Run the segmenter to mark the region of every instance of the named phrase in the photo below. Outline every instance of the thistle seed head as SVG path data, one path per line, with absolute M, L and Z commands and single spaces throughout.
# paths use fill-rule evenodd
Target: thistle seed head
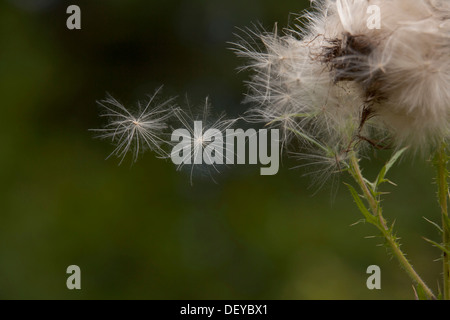
M 410 145 L 414 148 L 424 150 L 449 137 L 450 121 L 450 2 L 442 0 L 335 0 L 316 0 L 312 2 L 313 9 L 303 14 L 296 25 L 289 27 L 280 34 L 276 28 L 271 32 L 255 30 L 245 32 L 253 40 L 247 40 L 242 35 L 235 47 L 237 54 L 248 61 L 245 67 L 254 72 L 248 84 L 249 90 L 246 101 L 252 103 L 249 118 L 271 124 L 278 124 L 284 131 L 285 146 L 295 136 L 306 142 L 305 135 L 325 145 L 345 152 L 351 144 L 353 151 L 359 151 L 366 141 L 375 146 L 390 139 L 395 147 Z M 370 28 L 368 22 L 372 8 L 379 8 L 380 28 Z

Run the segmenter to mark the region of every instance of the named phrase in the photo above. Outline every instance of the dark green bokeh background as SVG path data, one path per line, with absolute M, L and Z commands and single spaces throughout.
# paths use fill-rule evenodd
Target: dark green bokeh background
M 93 1 L 9 0 L 0 2 L 0 87 L 1 121 L 0 176 L 0 298 L 7 299 L 305 299 L 409 299 L 414 298 L 410 280 L 379 245 L 381 239 L 363 239 L 377 232 L 368 225 L 349 226 L 361 217 L 342 183 L 333 203 L 330 188 L 324 188 L 314 195 L 314 189 L 308 189 L 312 179 L 302 177 L 302 170 L 290 170 L 296 163 L 285 158 L 279 174 L 274 177 L 261 177 L 257 167 L 234 168 L 218 178 L 218 184 L 200 179 L 190 186 L 188 175 L 176 171 L 174 165 L 146 153 L 133 167 L 127 161 L 120 167 L 116 159 L 104 160 L 113 148 L 105 141 L 96 140 L 88 130 L 102 124 L 95 101 L 104 97 L 107 91 L 124 102 L 133 103 L 164 83 L 166 96 L 188 93 L 191 101 L 200 102 L 208 94 L 215 107 L 234 115 L 245 110 L 241 103 L 246 75 L 235 70 L 241 63 L 228 48 L 236 29 L 258 21 L 269 28 L 276 22 L 286 27 L 289 12 L 299 13 L 310 1 L 288 0 L 283 1 L 263 0 L 230 1 L 214 0 L 97 0 Z M 434 289 L 440 276 L 439 252 L 425 243 L 420 236 L 437 239 L 437 233 L 421 217 L 439 220 L 430 163 L 422 159 L 407 159 L 390 174 L 400 187 L 386 187 L 393 193 L 384 199 L 386 216 L 396 223 L 409 258 Z M 77 3 L 82 9 L 82 31 L 69 31 L 66 27 L 66 7 Z M 366 268 L 373 264 L 382 267 L 382 291 L 369 291 L 366 287 Z M 66 287 L 66 268 L 74 263 L 82 269 L 82 291 L 69 291 Z M 373 160 L 364 164 L 370 178 L 387 156 L 376 154 Z

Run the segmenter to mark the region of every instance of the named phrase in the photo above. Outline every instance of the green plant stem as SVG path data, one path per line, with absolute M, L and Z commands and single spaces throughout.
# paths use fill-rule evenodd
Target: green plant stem
M 385 219 L 383 218 L 381 206 L 379 204 L 379 200 L 373 195 L 368 186 L 366 181 L 363 176 L 359 164 L 359 160 L 354 152 L 353 154 L 352 152 L 350 160 L 350 172 L 352 176 L 358 184 L 362 191 L 370 207 L 373 216 L 377 218 L 378 222 L 376 225 L 383 235 L 396 258 L 412 280 L 423 289 L 424 292 L 428 299 L 437 299 L 433 293 L 421 278 L 407 259 L 404 253 L 401 251 L 400 246 L 392 230 L 387 227 Z
M 437 153 L 435 163 L 437 170 L 438 198 L 441 209 L 442 219 L 443 241 L 442 246 L 447 250 L 443 252 L 443 277 L 444 283 L 443 296 L 444 300 L 450 300 L 450 257 L 447 253 L 450 249 L 450 238 L 448 206 L 448 173 L 447 168 L 448 158 L 446 152 L 446 144 L 443 142 Z

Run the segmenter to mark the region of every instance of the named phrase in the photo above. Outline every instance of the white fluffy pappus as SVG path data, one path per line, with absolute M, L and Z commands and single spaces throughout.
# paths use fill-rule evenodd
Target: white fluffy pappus
M 173 159 L 179 158 L 180 163 L 173 162 L 177 165 L 177 171 L 185 170 L 189 172 L 191 185 L 193 185 L 193 178 L 202 176 L 210 178 L 214 181 L 214 174 L 222 172 L 219 169 L 227 163 L 229 159 L 234 158 L 234 149 L 232 154 L 229 153 L 228 144 L 229 129 L 241 118 L 231 119 L 227 119 L 225 112 L 216 116 L 212 114 L 211 106 L 208 96 L 199 111 L 193 110 L 187 100 L 185 107 L 178 107 L 173 110 L 173 129 L 171 141 L 166 142 L 172 147 L 172 152 L 166 156 Z M 215 148 L 217 143 L 219 148 Z
M 120 163 L 122 163 L 128 153 L 132 153 L 133 161 L 137 161 L 139 154 L 145 150 L 149 149 L 162 157 L 167 155 L 162 147 L 166 142 L 165 131 L 168 127 L 167 121 L 171 117 L 174 108 L 173 99 L 170 99 L 157 104 L 156 100 L 161 88 L 159 88 L 148 100 L 145 104 L 138 102 L 135 110 L 129 109 L 114 98 L 108 94 L 105 100 L 97 101 L 103 110 L 102 117 L 106 117 L 108 120 L 107 124 L 101 129 L 90 130 L 99 133 L 98 138 L 110 139 L 116 148 L 108 157 L 108 158 L 114 155 L 120 158 Z
M 286 29 L 280 34 L 276 27 L 273 32 L 254 30 L 241 37 L 235 46 L 237 55 L 248 60 L 244 68 L 252 70 L 247 101 L 252 103 L 249 118 L 273 125 L 277 124 L 284 130 L 285 146 L 295 136 L 310 145 L 305 136 L 326 146 L 345 152 L 352 145 L 352 151 L 358 151 L 366 141 L 377 148 L 388 143 L 395 147 L 411 146 L 417 150 L 430 149 L 443 140 L 448 139 L 450 123 L 450 0 L 317 0 L 312 2 L 312 8 L 300 17 L 297 24 Z M 380 29 L 369 28 L 368 23 L 371 5 L 380 8 Z M 293 136 L 288 132 L 302 132 Z

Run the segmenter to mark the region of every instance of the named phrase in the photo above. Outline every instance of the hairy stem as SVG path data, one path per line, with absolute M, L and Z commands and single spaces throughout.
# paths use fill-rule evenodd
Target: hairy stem
M 448 173 L 447 168 L 448 158 L 446 152 L 447 147 L 443 142 L 437 153 L 435 159 L 435 163 L 437 171 L 438 198 L 441 209 L 442 219 L 443 241 L 442 246 L 447 250 L 443 252 L 443 277 L 444 285 L 443 296 L 444 300 L 450 300 L 450 257 L 447 252 L 450 251 L 450 232 L 449 228 L 448 199 Z
M 374 223 L 381 232 L 392 252 L 413 282 L 422 288 L 424 293 L 428 299 L 436 299 L 434 294 L 421 278 L 407 259 L 405 255 L 402 251 L 396 237 L 393 233 L 393 230 L 388 228 L 385 220 L 383 217 L 379 199 L 371 192 L 367 183 L 362 174 L 359 164 L 359 160 L 354 152 L 351 154 L 349 171 L 354 179 L 358 184 L 363 193 L 364 197 L 368 202 L 372 215 L 377 218 L 377 223 Z

